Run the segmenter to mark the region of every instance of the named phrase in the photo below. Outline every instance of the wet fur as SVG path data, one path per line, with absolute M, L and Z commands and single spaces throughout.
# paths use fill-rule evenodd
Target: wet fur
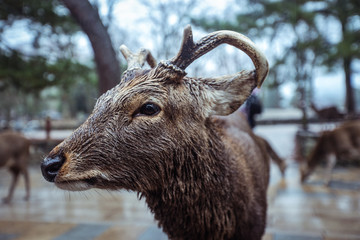
M 175 74 L 161 65 L 149 71 L 141 71 L 130 75 L 135 77 L 123 82 L 99 98 L 92 114 L 68 139 L 52 150 L 48 157 L 53 159 L 60 158 L 65 160 L 54 181 L 58 187 L 69 190 L 85 190 L 90 188 L 117 189 L 125 189 L 135 191 L 144 198 L 159 224 L 170 239 L 234 239 L 259 240 L 265 231 L 266 221 L 266 191 L 269 179 L 269 157 L 263 142 L 253 134 L 245 119 L 235 110 L 244 102 L 256 85 L 254 71 L 245 71 L 220 79 L 194 79 Z M 154 116 L 139 116 L 135 113 L 146 102 L 154 102 L 161 108 L 161 112 Z M 214 114 L 228 115 L 233 112 L 230 116 L 219 117 Z

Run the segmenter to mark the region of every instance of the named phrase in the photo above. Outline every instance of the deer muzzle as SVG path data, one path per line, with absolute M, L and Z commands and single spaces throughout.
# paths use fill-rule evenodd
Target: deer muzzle
M 43 162 L 42 161 L 41 168 L 42 174 L 45 179 L 50 182 L 54 182 L 56 177 L 58 173 L 65 161 L 65 157 L 62 155 L 56 155 L 58 156 L 50 157 L 46 157 Z

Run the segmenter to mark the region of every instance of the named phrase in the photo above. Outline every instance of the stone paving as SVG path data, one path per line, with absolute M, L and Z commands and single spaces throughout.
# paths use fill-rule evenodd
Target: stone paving
M 31 187 L 31 199 L 27 202 L 22 199 L 25 193 L 23 180 L 21 178 L 15 192 L 13 201 L 10 205 L 0 204 L 0 240 L 39 240 L 92 239 L 96 240 L 125 239 L 133 240 L 168 239 L 157 227 L 152 215 L 146 206 L 144 200 L 138 200 L 136 193 L 124 191 L 114 192 L 95 190 L 83 192 L 68 192 L 58 189 L 43 179 L 39 170 L 39 166 L 35 165 L 30 167 Z M 298 165 L 292 161 L 293 140 L 297 127 L 293 125 L 281 125 L 279 126 L 258 126 L 255 130 L 258 134 L 268 139 L 280 156 L 286 159 L 289 165 L 284 179 L 281 179 L 279 171 L 274 165 L 271 169 L 271 179 L 268 193 L 269 203 L 267 229 L 263 240 L 350 240 L 360 239 L 360 168 L 336 168 L 333 174 L 333 180 L 328 188 L 323 185 L 324 170 L 320 168 L 311 176 L 306 184 L 300 185 L 299 180 Z M 0 173 L 0 197 L 6 196 L 10 180 L 10 174 L 1 168 Z

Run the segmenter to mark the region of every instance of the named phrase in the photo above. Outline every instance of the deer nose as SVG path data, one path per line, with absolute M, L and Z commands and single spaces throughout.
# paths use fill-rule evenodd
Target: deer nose
M 60 169 L 65 161 L 65 158 L 62 156 L 56 156 L 54 157 L 49 157 L 45 158 L 41 165 L 41 169 L 43 177 L 48 181 L 50 182 L 54 182 L 55 178 L 57 175 Z

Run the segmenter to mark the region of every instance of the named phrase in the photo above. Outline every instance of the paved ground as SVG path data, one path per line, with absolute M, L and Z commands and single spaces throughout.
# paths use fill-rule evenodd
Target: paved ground
M 120 192 L 90 191 L 78 193 L 70 193 L 57 189 L 51 184 L 42 179 L 38 166 L 32 166 L 30 170 L 32 190 L 30 202 L 26 202 L 21 198 L 25 195 L 23 181 L 21 180 L 15 194 L 12 204 L 8 205 L 0 204 L 0 240 L 27 239 L 42 240 L 53 239 L 57 240 L 74 239 L 106 239 L 138 239 L 142 240 L 155 239 L 167 239 L 157 227 L 143 200 L 138 200 L 136 194 L 124 191 Z M 256 132 L 268 139 L 281 156 L 287 159 L 289 166 L 286 173 L 285 179 L 281 179 L 278 169 L 272 165 L 271 174 L 271 181 L 269 189 L 269 205 L 267 230 L 263 240 L 308 240 L 341 240 L 360 239 L 360 168 L 336 168 L 330 187 L 324 187 L 322 183 L 323 169 L 319 168 L 306 185 L 299 185 L 298 167 L 292 160 L 293 140 L 297 127 L 292 125 L 280 125 L 278 126 L 260 126 L 256 128 Z M 5 170 L 0 170 L 0 197 L 6 196 L 10 176 Z

